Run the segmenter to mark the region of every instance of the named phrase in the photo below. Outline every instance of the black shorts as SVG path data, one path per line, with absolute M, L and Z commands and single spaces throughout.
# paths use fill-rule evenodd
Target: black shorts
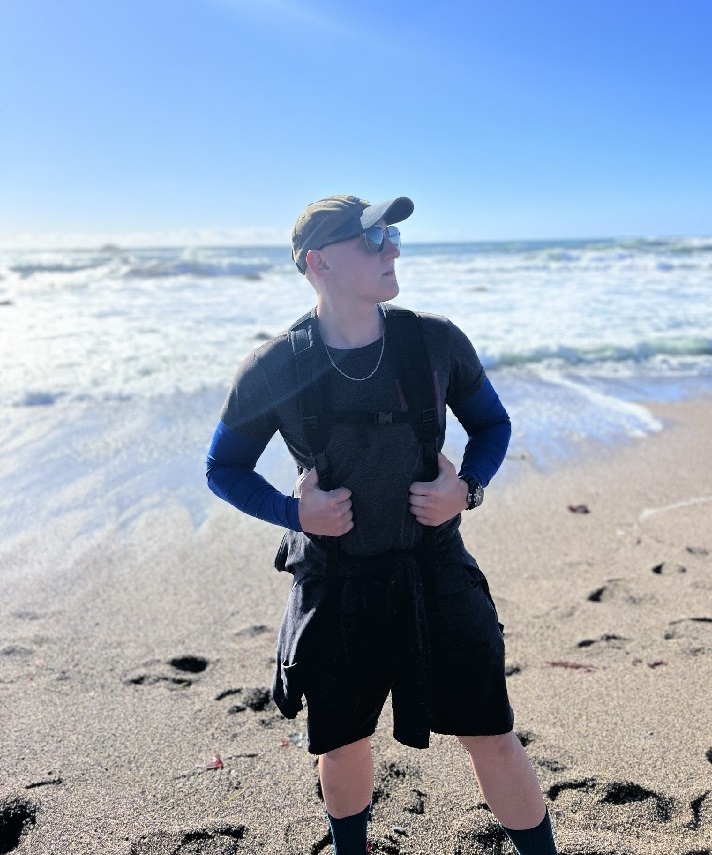
M 506 690 L 503 629 L 499 622 L 486 579 L 469 554 L 466 561 L 450 563 L 437 569 L 435 580 L 436 608 L 429 611 L 428 630 L 431 658 L 430 726 L 431 732 L 463 736 L 504 734 L 513 729 L 513 714 Z M 373 734 L 393 681 L 393 657 L 388 654 L 394 644 L 387 606 L 387 580 L 370 579 L 363 588 L 368 614 L 365 651 L 355 672 L 353 661 L 346 668 L 339 657 L 311 674 L 304 692 L 307 704 L 307 747 L 312 754 L 322 754 Z M 398 722 L 394 720 L 394 735 L 397 739 Z

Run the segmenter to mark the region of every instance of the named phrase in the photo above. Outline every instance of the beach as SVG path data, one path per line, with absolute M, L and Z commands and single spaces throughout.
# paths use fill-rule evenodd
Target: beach
M 2 688 L 0 760 L 0 851 L 24 853 L 94 852 L 151 855 L 174 853 L 312 853 L 332 851 L 313 759 L 304 745 L 305 713 L 292 721 L 282 718 L 269 696 L 278 627 L 292 580 L 271 567 L 282 530 L 245 517 L 227 505 L 218 505 L 199 523 L 182 502 L 139 504 L 128 523 L 105 525 L 76 541 L 79 524 L 68 511 L 61 524 L 6 541 L 0 554 L 0 684 Z M 513 450 L 478 510 L 463 515 L 463 538 L 488 577 L 505 631 L 510 692 L 517 732 L 536 766 L 562 853 L 574 855 L 700 855 L 712 852 L 712 467 L 712 398 L 704 397 L 645 405 L 663 430 L 617 442 L 581 437 L 575 453 L 555 467 L 543 467 L 532 457 Z M 477 790 L 464 751 L 453 737 L 434 736 L 430 751 L 411 750 L 393 741 L 388 704 L 373 740 L 377 775 L 370 835 L 375 853 L 511 853 Z
M 314 296 L 282 247 L 203 247 L 0 251 L 0 853 L 121 853 L 125 855 L 331 852 L 314 760 L 305 749 L 305 716 L 283 720 L 270 697 L 277 633 L 293 579 L 271 566 L 283 530 L 242 515 L 206 489 L 204 460 L 231 377 L 241 357 L 309 309 Z M 479 509 L 463 514 L 462 536 L 488 578 L 506 634 L 508 682 L 517 732 L 533 758 L 564 855 L 700 855 L 712 852 L 712 720 L 708 711 L 712 655 L 712 363 L 711 242 L 707 237 L 407 245 L 399 262 L 400 305 L 446 315 L 469 336 L 513 423 L 509 453 Z M 375 852 L 485 855 L 510 852 L 477 790 L 464 750 L 451 738 L 435 736 L 428 752 L 394 743 L 388 703 L 373 740 L 377 777 L 370 834 Z M 276 435 L 258 462 L 258 471 L 287 495 L 293 489 L 294 465 Z M 467 436 L 450 416 L 443 452 L 458 465 Z

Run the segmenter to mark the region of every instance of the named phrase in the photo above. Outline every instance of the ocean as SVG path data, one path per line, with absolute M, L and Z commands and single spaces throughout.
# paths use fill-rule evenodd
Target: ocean
M 7 543 L 42 529 L 63 531 L 72 542 L 107 525 L 128 526 L 145 510 L 175 503 L 186 509 L 198 527 L 219 502 L 205 487 L 203 461 L 229 384 L 239 360 L 262 340 L 285 328 L 314 304 L 312 289 L 292 264 L 287 247 L 208 247 L 141 249 L 106 247 L 101 250 L 0 250 L 0 538 Z M 513 438 L 503 476 L 524 456 L 543 469 L 575 455 L 582 439 L 610 443 L 631 441 L 663 428 L 645 404 L 712 392 L 712 238 L 594 240 L 404 245 L 397 269 L 401 292 L 396 304 L 448 316 L 469 335 L 513 422 Z M 258 468 L 288 493 L 294 470 L 277 440 L 269 446 Z M 464 445 L 464 433 L 451 417 L 446 452 L 455 459 Z

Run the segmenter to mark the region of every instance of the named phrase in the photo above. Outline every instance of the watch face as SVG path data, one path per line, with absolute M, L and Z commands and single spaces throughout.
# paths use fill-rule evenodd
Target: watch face
M 482 487 L 479 483 L 469 476 L 461 475 L 460 478 L 465 481 L 468 487 L 467 498 L 468 506 L 468 510 L 478 507 L 483 502 L 484 491 Z
M 482 504 L 484 493 L 482 486 L 478 484 L 471 484 L 468 493 L 468 505 L 470 510 Z

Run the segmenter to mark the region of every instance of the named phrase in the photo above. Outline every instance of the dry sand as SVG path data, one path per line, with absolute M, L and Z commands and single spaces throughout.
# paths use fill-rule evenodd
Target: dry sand
M 0 733 L 0 853 L 121 853 L 125 855 L 331 852 L 314 763 L 301 742 L 305 719 L 283 720 L 269 698 L 276 633 L 292 578 L 270 569 L 281 531 L 243 517 L 225 505 L 197 532 L 180 506 L 142 515 L 129 531 L 109 531 L 78 552 L 67 568 L 48 573 L 52 547 L 37 541 L 0 552 Z M 509 460 L 506 476 L 489 488 L 484 506 L 463 518 L 463 536 L 487 574 L 506 630 L 510 691 L 518 730 L 540 775 L 563 854 L 700 855 L 712 851 L 712 401 L 699 400 L 653 408 L 668 425 L 662 433 L 618 447 L 582 447 L 582 458 L 551 473 L 537 472 L 527 461 Z M 387 709 L 373 741 L 376 761 L 376 797 L 371 828 L 374 851 L 394 853 L 508 853 L 467 769 L 467 756 L 453 738 L 435 737 L 430 751 L 415 751 L 393 741 Z M 205 769 L 217 751 L 224 768 Z M 568 505 L 586 505 L 591 513 L 572 513 Z

